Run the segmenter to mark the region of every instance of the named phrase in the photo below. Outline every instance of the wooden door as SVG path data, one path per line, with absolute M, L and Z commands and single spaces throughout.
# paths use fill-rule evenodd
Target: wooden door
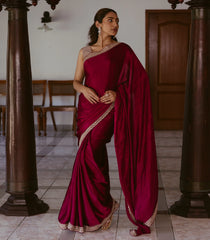
M 169 130 L 183 129 L 184 107 L 185 85 L 189 44 L 190 36 L 190 28 L 191 18 L 190 11 L 186 10 L 146 10 L 146 67 L 150 79 L 154 124 L 155 129 Z

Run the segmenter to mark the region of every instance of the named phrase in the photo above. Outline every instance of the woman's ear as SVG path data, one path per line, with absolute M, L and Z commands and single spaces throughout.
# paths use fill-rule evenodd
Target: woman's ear
M 98 29 L 99 27 L 100 29 L 101 25 L 98 20 L 97 22 L 96 20 L 95 25 Z

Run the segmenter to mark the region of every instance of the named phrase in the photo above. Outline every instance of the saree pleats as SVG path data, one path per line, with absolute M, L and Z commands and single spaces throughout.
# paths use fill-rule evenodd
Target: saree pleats
M 113 134 L 113 127 L 114 123 L 113 118 L 113 109 L 109 114 L 96 125 L 86 136 L 82 142 L 77 153 L 72 173 L 72 177 L 64 200 L 59 215 L 59 223 L 68 223 L 70 231 L 71 230 L 82 232 L 87 231 L 94 231 L 101 227 L 105 221 L 114 210 L 115 202 L 110 194 L 110 189 L 109 170 L 106 143 L 109 142 Z

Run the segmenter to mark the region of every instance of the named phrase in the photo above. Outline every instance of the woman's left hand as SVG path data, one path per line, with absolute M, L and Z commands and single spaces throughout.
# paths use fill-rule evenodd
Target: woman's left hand
M 107 90 L 109 91 L 106 91 L 104 95 L 100 98 L 100 102 L 107 104 L 109 104 L 115 102 L 116 98 L 116 92 L 111 90 Z

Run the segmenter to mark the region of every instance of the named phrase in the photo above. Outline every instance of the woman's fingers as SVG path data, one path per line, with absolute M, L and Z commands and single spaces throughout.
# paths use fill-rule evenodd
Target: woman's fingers
M 100 99 L 101 102 L 105 102 L 109 100 L 110 100 L 111 95 L 110 94 L 107 90 L 105 93 Z
M 96 98 L 92 97 L 89 97 L 88 99 L 92 104 L 96 104 L 98 102 Z
M 111 104 L 109 103 L 115 102 L 116 98 L 116 92 L 111 90 L 106 91 L 104 95 L 100 98 L 98 96 L 93 89 L 86 87 L 84 91 L 83 92 L 83 93 L 85 97 L 91 104 L 95 104 L 99 102 L 99 101 L 106 104 Z
M 106 104 L 108 104 L 114 102 L 115 102 L 116 96 L 116 92 L 115 92 L 111 90 L 107 91 L 106 91 L 104 95 L 100 98 L 100 101 Z
M 91 99 L 96 100 L 94 101 L 99 102 L 99 97 L 93 92 L 91 92 L 90 95 Z
M 99 100 L 98 96 L 92 95 L 90 96 L 89 97 L 89 98 L 92 104 L 93 103 L 98 103 L 99 101 Z
M 90 103 L 95 104 L 99 102 L 99 98 L 95 92 L 95 91 L 90 88 L 86 87 L 85 90 L 84 92 L 83 90 L 83 93 L 85 97 Z
M 101 102 L 106 103 L 112 102 L 112 101 L 111 97 L 104 97 L 100 99 Z
M 87 99 L 90 103 L 94 104 L 98 103 L 98 101 L 91 97 L 87 97 Z

